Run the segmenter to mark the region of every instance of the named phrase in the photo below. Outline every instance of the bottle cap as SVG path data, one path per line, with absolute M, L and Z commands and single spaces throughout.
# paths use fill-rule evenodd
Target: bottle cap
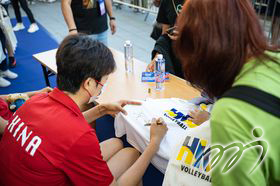
M 158 60 L 162 60 L 163 59 L 163 55 L 162 54 L 158 54 L 157 57 Z
M 131 45 L 131 41 L 130 40 L 126 40 L 125 43 L 127 45 Z

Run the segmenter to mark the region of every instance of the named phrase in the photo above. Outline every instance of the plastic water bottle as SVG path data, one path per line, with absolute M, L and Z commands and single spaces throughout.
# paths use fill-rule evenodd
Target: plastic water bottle
M 155 69 L 154 72 L 155 76 L 156 90 L 162 90 L 164 89 L 165 73 L 165 61 L 162 54 L 158 54 L 157 57 L 155 65 Z
M 125 41 L 124 48 L 125 66 L 126 72 L 132 72 L 133 70 L 133 48 L 132 44 L 130 40 L 126 40 L 128 41 Z

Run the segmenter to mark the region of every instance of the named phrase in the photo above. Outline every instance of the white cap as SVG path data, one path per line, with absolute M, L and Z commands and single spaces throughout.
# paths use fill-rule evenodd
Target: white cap
M 125 43 L 127 45 L 131 45 L 131 41 L 130 40 L 126 40 Z
M 157 57 L 158 60 L 162 60 L 163 59 L 163 55 L 162 54 L 158 54 Z

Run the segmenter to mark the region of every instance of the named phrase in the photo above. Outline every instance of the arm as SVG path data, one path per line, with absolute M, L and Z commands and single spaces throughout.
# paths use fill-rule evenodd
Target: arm
M 45 88 L 44 88 L 40 90 L 36 91 L 32 91 L 23 93 L 23 94 L 27 94 L 28 97 L 31 97 L 39 93 L 47 93 L 52 91 L 52 88 L 48 87 L 47 87 Z M 0 95 L 0 99 L 1 98 L 5 100 L 7 99 L 9 95 Z M 18 93 L 13 93 L 16 94 L 20 94 Z
M 162 24 L 162 35 L 165 34 L 166 34 L 166 32 L 170 27 L 170 25 L 168 24 Z
M 109 23 L 112 34 L 115 34 L 117 30 L 116 20 L 115 19 L 111 19 L 113 16 L 114 18 L 113 14 L 112 1 L 110 0 L 105 0 L 105 4 L 108 15 L 110 17 L 110 21 Z
M 154 72 L 155 64 L 156 59 L 158 54 L 159 54 L 157 51 L 154 57 L 150 63 L 148 65 L 146 69 L 146 72 Z
M 105 6 L 109 17 L 113 17 L 112 3 L 112 1 L 110 0 L 105 0 Z
M 105 115 L 110 115 L 114 116 L 120 112 L 121 112 L 126 115 L 127 115 L 127 113 L 123 108 L 124 106 L 129 105 L 141 105 L 141 103 L 140 102 L 124 100 L 121 100 L 115 103 L 105 104 L 100 104 L 91 109 L 87 110 L 88 111 L 83 112 L 83 114 L 85 118 L 88 123 L 91 123 L 97 119 Z
M 73 1 L 69 0 L 62 0 L 61 3 L 61 8 L 64 18 L 69 30 L 73 30 L 69 33 L 72 34 L 76 34 L 77 32 L 77 28 L 74 20 L 73 13 L 71 7 L 71 2 Z
M 0 118 L 0 135 L 3 134 L 5 128 L 8 123 L 8 121 L 4 120 L 1 116 Z
M 105 0 L 105 4 L 108 15 L 110 18 L 114 17 L 113 14 L 112 5 L 112 1 L 110 0 Z M 114 19 L 110 19 L 110 22 L 109 23 L 112 34 L 115 34 L 116 30 L 116 21 Z
M 97 119 L 105 115 L 106 113 L 106 108 L 101 104 L 102 105 L 98 105 L 84 112 L 83 113 L 83 114 L 85 118 L 88 123 L 91 123 Z
M 150 143 L 139 158 L 136 161 L 117 181 L 117 182 L 118 183 L 114 182 L 110 185 L 131 186 L 138 185 L 141 181 L 143 176 L 151 161 L 153 157 L 157 152 L 159 148 L 160 144 L 168 129 L 162 118 L 156 119 L 158 120 L 153 119 L 150 130 Z

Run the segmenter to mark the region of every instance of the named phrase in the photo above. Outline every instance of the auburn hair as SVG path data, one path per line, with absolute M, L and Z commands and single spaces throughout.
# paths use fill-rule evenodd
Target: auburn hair
M 218 97 L 224 94 L 227 90 L 231 88 L 236 77 L 240 72 L 243 66 L 249 58 L 263 59 L 271 59 L 264 52 L 268 50 L 277 52 L 277 48 L 269 45 L 259 22 L 259 20 L 253 8 L 250 0 L 187 0 L 179 17 L 177 23 L 179 34 L 177 41 L 175 43 L 175 51 L 182 64 L 185 77 L 194 87 L 204 91 L 211 97 Z

